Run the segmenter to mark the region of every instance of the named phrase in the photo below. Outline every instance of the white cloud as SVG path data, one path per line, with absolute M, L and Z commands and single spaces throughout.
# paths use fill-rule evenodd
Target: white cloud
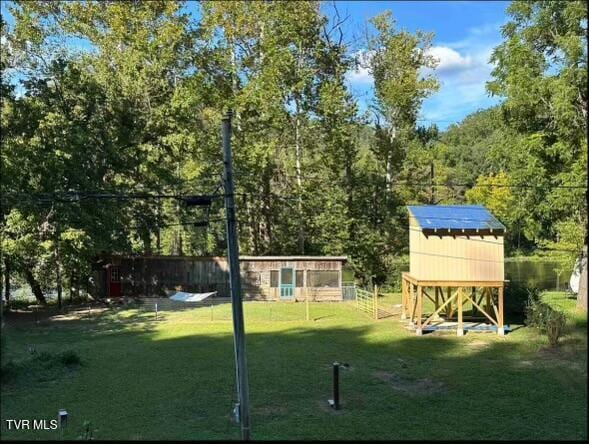
M 500 28 L 503 23 L 490 23 L 467 29 L 464 36 L 461 40 L 446 42 L 437 42 L 429 49 L 429 53 L 439 62 L 435 70 L 423 69 L 424 76 L 433 73 L 438 79 L 440 83 L 440 89 L 425 101 L 420 114 L 422 120 L 429 120 L 443 129 L 452 123 L 460 121 L 467 115 L 477 110 L 498 104 L 499 99 L 488 95 L 485 88 L 486 82 L 490 80 L 493 66 L 490 62 L 490 57 L 493 50 L 501 41 Z M 367 65 L 371 55 L 369 51 L 362 50 L 354 54 L 360 62 L 356 69 L 349 71 L 346 77 L 350 84 L 351 89 L 361 102 L 368 102 L 372 96 L 373 80 Z
M 358 63 L 355 69 L 349 71 L 346 75 L 347 80 L 353 84 L 362 84 L 367 85 L 373 83 L 373 78 L 368 66 L 373 54 L 372 51 L 364 50 L 359 50 L 354 56 Z
M 427 53 L 437 60 L 438 64 L 436 70 L 438 73 L 464 70 L 472 67 L 474 63 L 473 58 L 469 55 L 464 56 L 454 49 L 444 46 L 432 46 Z

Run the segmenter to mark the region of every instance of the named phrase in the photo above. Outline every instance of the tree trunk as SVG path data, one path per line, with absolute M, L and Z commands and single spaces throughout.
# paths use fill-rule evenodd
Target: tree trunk
M 271 192 L 270 175 L 266 175 L 263 185 L 264 187 L 264 195 L 262 205 L 262 211 L 264 223 L 263 229 L 262 236 L 264 243 L 263 251 L 269 251 L 273 241 L 272 211 L 271 204 Z
M 298 191 L 298 202 L 299 224 L 298 242 L 299 244 L 299 253 L 304 255 L 305 236 L 303 223 L 302 204 L 302 187 L 301 166 L 302 150 L 300 136 L 300 105 L 298 95 L 295 95 L 295 150 L 296 172 L 296 176 Z
M 30 267 L 25 267 L 24 270 L 25 277 L 35 297 L 40 304 L 46 305 L 47 302 L 40 285 L 34 276 L 32 271 Z
M 61 268 L 60 251 L 59 247 L 60 239 L 60 235 L 59 228 L 57 228 L 56 235 L 57 233 L 56 244 L 55 256 L 56 262 L 56 280 L 57 288 L 58 306 L 61 311 L 62 305 L 62 291 Z
M 11 269 L 10 262 L 8 258 L 5 258 L 4 262 L 5 266 L 4 277 L 4 290 L 5 300 L 8 301 L 10 300 L 10 292 L 11 288 L 10 277 Z
M 579 289 L 577 297 L 577 308 L 582 310 L 587 311 L 587 277 L 588 279 L 587 270 L 587 263 L 589 260 L 585 259 L 585 262 L 581 272 L 579 285 Z M 583 256 L 581 257 L 587 258 L 587 245 L 585 245 L 583 251 Z
M 434 205 L 435 203 L 435 195 L 434 176 L 434 163 L 435 162 L 431 161 L 430 166 L 430 181 L 431 185 L 430 196 L 430 204 Z

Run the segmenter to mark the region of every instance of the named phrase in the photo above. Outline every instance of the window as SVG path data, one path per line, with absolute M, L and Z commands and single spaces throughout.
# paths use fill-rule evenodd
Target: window
M 307 286 L 316 288 L 325 287 L 339 287 L 340 276 L 340 272 L 336 270 L 309 270 L 307 273 Z
M 275 288 L 277 288 L 279 285 L 279 271 L 277 270 L 271 270 L 270 273 L 270 287 Z
M 304 271 L 302 270 L 296 270 L 296 286 L 297 288 L 301 288 L 304 287 Z

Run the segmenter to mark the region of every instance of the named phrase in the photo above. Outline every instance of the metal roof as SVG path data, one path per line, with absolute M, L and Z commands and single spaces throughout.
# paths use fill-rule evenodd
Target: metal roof
M 418 224 L 423 231 L 429 231 L 438 232 L 438 230 L 450 232 L 475 231 L 476 232 L 481 231 L 503 233 L 506 227 L 497 219 L 483 205 L 451 205 L 447 206 L 433 205 L 425 205 L 423 206 L 409 206 L 407 207 L 410 212 L 416 219 Z
M 344 262 L 348 260 L 347 256 L 240 256 L 240 260 L 255 261 L 257 260 L 262 261 L 340 261 Z

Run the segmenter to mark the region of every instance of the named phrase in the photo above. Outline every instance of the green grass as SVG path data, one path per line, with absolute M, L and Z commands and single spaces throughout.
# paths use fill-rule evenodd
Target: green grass
M 587 315 L 574 313 L 574 303 L 562 293 L 546 293 L 546 300 L 567 310 L 571 325 L 557 350 L 548 350 L 547 339 L 528 328 L 520 328 L 503 338 L 490 334 L 469 334 L 462 338 L 447 334 L 416 337 L 397 320 L 374 321 L 355 310 L 354 303 L 311 304 L 311 321 L 304 320 L 305 304 L 245 303 L 245 307 L 252 416 L 252 437 L 256 439 L 587 439 Z M 36 325 L 7 323 L 7 354 L 16 364 L 31 361 L 30 346 L 51 355 L 73 350 L 81 359 L 80 365 L 59 370 L 25 366 L 13 381 L 2 386 L 2 439 L 58 439 L 56 431 L 7 432 L 4 419 L 54 418 L 61 407 L 71 414 L 64 438 L 73 440 L 82 434 L 84 421 L 91 421 L 95 439 L 238 439 L 240 434 L 230 415 L 235 400 L 232 327 L 229 305 L 215 307 L 213 322 L 208 308 L 161 314 L 158 322 L 152 314 L 129 310 L 109 313 L 89 319 L 54 322 Z M 334 413 L 326 405 L 331 393 L 331 363 L 336 360 L 351 364 L 341 375 L 343 410 Z M 394 303 L 399 297 L 393 294 L 379 303 Z

